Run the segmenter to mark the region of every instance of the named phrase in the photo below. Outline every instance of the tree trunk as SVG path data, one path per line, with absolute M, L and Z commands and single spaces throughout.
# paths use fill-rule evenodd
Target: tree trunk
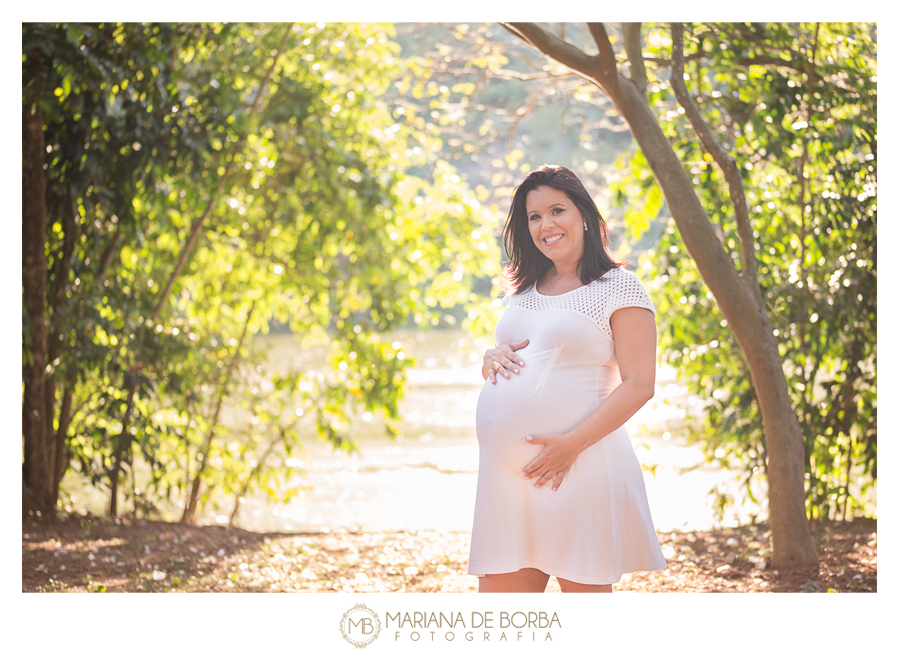
M 59 415 L 57 432 L 51 437 L 55 444 L 55 470 L 53 483 L 52 496 L 54 503 L 58 503 L 61 480 L 65 474 L 69 460 L 69 452 L 67 448 L 68 431 L 72 417 L 72 391 L 70 386 L 66 386 L 64 390 Z
M 62 220 L 64 238 L 62 251 L 56 254 L 53 281 L 48 290 L 47 306 L 49 310 L 50 329 L 48 333 L 47 362 L 55 369 L 48 372 L 45 381 L 45 419 L 46 443 L 50 456 L 48 466 L 52 478 L 51 489 L 54 506 L 58 501 L 59 484 L 67 468 L 66 453 L 66 445 L 68 426 L 67 416 L 71 408 L 71 388 L 66 386 L 57 423 L 53 423 L 56 416 L 56 396 L 57 386 L 55 368 L 59 359 L 63 358 L 61 341 L 59 337 L 64 328 L 60 310 L 67 297 L 71 257 L 73 252 L 78 229 L 76 224 L 74 202 L 70 190 L 67 190 L 65 211 Z
M 803 437 L 789 394 L 782 361 L 766 309 L 761 303 L 761 293 L 748 289 L 757 283 L 741 276 L 724 250 L 694 191 L 692 183 L 645 100 L 628 80 L 620 79 L 622 93 L 616 105 L 629 125 L 663 192 L 686 248 L 737 340 L 748 362 L 761 413 L 768 455 L 767 472 L 769 513 L 773 542 L 773 566 L 781 568 L 817 564 L 817 559 L 809 529 L 805 506 Z
M 619 74 L 602 24 L 590 24 L 590 30 L 600 49 L 600 55 L 591 56 L 548 34 L 535 25 L 515 23 L 506 27 L 539 50 L 575 70 L 598 86 L 610 98 L 629 126 L 663 192 L 686 248 L 734 334 L 748 362 L 761 413 L 766 443 L 769 514 L 773 545 L 773 567 L 782 568 L 815 565 L 817 560 L 805 511 L 803 435 L 791 403 L 776 340 L 755 279 L 749 273 L 756 263 L 744 262 L 745 276 L 739 274 L 732 259 L 726 254 L 681 162 L 662 130 L 640 88 L 640 81 L 633 81 Z M 753 257 L 752 244 L 744 246 L 744 253 Z M 633 71 L 643 68 L 632 66 Z
M 23 434 L 23 511 L 27 509 L 55 516 L 55 502 L 52 498 L 53 473 L 50 467 L 50 448 L 47 441 L 47 419 L 44 412 L 45 398 L 45 373 L 47 362 L 47 329 L 44 316 L 46 297 L 47 262 L 45 251 L 46 210 L 45 199 L 43 114 L 36 102 L 23 104 L 23 176 L 22 180 L 23 198 L 22 233 L 23 305 L 30 324 L 29 344 L 22 346 L 31 353 L 32 365 L 23 368 L 22 430 Z
M 130 386 L 126 397 L 125 410 L 122 420 L 122 430 L 115 438 L 113 444 L 112 466 L 109 474 L 110 478 L 110 491 L 109 516 L 114 518 L 117 514 L 118 490 L 121 468 L 121 463 L 126 450 L 130 445 L 132 436 L 128 430 L 134 398 L 137 387 L 137 379 L 138 373 L 133 373 L 133 382 Z

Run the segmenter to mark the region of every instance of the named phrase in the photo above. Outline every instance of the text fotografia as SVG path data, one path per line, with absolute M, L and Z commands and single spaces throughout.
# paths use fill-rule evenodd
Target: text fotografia
M 492 611 L 480 612 L 472 611 L 468 617 L 460 613 L 422 612 L 386 613 L 384 627 L 385 631 L 392 631 L 395 642 L 401 639 L 415 641 L 552 641 L 551 630 L 562 628 L 557 613 L 516 611 L 512 612 L 502 611 L 498 614 Z

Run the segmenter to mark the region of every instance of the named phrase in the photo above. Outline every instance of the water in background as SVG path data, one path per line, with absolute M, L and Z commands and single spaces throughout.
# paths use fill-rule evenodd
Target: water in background
M 401 407 L 403 436 L 395 441 L 374 436 L 365 439 L 358 454 L 335 452 L 321 441 L 310 442 L 302 481 L 311 487 L 285 504 L 273 504 L 260 494 L 243 502 L 238 525 L 251 530 L 288 531 L 418 529 L 470 530 L 474 505 L 478 460 L 474 423 L 477 400 L 482 386 L 481 357 L 486 344 L 475 342 L 461 330 L 434 330 L 427 332 L 396 332 L 397 338 L 418 363 L 408 371 L 409 388 Z M 708 462 L 701 450 L 672 428 L 680 426 L 690 400 L 674 380 L 674 370 L 665 366 L 658 374 L 656 396 L 629 423 L 630 436 L 645 470 L 645 481 L 654 521 L 658 529 L 708 528 L 718 524 L 710 491 L 715 487 L 741 501 L 737 476 Z M 272 361 L 289 357 L 296 341 L 292 336 L 262 338 L 269 344 Z M 726 513 L 725 522 L 747 521 L 751 515 L 761 513 L 755 505 L 739 504 Z M 209 522 L 215 522 L 215 513 L 209 513 Z
M 394 441 L 385 437 L 382 424 L 376 419 L 366 422 L 358 418 L 350 428 L 361 449 L 357 454 L 338 453 L 308 430 L 307 453 L 296 467 L 292 483 L 308 487 L 287 503 L 273 503 L 263 492 L 243 499 L 235 525 L 249 530 L 294 532 L 402 530 L 407 529 L 471 530 L 479 455 L 474 426 L 476 403 L 482 386 L 481 357 L 487 343 L 474 341 L 462 330 L 444 330 L 392 332 L 392 336 L 417 363 L 408 372 L 408 389 L 401 406 L 401 436 Z M 738 504 L 726 511 L 724 523 L 748 522 L 753 514 L 765 516 L 756 505 L 743 501 L 737 476 L 707 461 L 698 446 L 688 444 L 682 425 L 687 408 L 696 404 L 675 381 L 674 370 L 664 366 L 657 374 L 657 394 L 627 425 L 644 473 L 653 520 L 659 530 L 709 528 L 723 523 L 717 520 L 711 488 L 732 496 Z M 254 338 L 266 346 L 270 367 L 314 367 L 324 364 L 324 350 L 302 350 L 294 335 L 272 335 Z M 106 496 L 69 473 L 62 483 L 74 510 L 105 514 Z M 201 524 L 227 524 L 234 499 L 224 499 L 218 510 L 206 511 Z M 164 516 L 179 520 L 178 510 Z M 222 415 L 226 424 L 231 414 Z

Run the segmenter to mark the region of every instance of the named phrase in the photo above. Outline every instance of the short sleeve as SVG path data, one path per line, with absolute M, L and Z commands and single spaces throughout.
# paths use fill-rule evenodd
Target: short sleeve
M 648 309 L 656 316 L 656 310 L 646 290 L 636 275 L 621 267 L 617 276 L 606 284 L 609 288 L 603 298 L 604 306 L 602 315 L 604 327 L 611 336 L 610 318 L 617 309 L 628 307 L 636 307 Z
M 503 307 L 507 307 L 509 303 L 512 293 L 508 293 L 502 298 L 501 303 Z

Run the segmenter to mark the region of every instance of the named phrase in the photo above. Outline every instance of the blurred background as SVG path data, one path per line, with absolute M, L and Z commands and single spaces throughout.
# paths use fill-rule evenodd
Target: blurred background
M 482 356 L 500 312 L 501 231 L 513 188 L 531 169 L 545 162 L 569 166 L 581 177 L 609 225 L 613 253 L 639 274 L 657 305 L 660 343 L 656 396 L 628 425 L 643 467 L 654 521 L 661 530 L 744 524 L 766 519 L 766 451 L 761 418 L 745 358 L 685 249 L 647 162 L 621 116 L 598 88 L 496 24 L 23 24 L 23 513 L 119 515 L 266 531 L 470 529 L 478 461 L 474 422 Z M 859 24 L 695 24 L 685 25 L 686 79 L 705 120 L 740 163 L 751 214 L 760 281 L 805 446 L 806 507 L 809 518 L 848 519 L 877 513 L 875 26 Z M 682 162 L 727 254 L 737 260 L 740 240 L 723 176 L 700 146 L 669 85 L 671 41 L 667 25 L 643 25 L 648 103 Z M 586 25 L 558 23 L 541 27 L 587 53 L 597 52 Z M 610 25 L 610 41 L 624 62 L 625 36 Z

